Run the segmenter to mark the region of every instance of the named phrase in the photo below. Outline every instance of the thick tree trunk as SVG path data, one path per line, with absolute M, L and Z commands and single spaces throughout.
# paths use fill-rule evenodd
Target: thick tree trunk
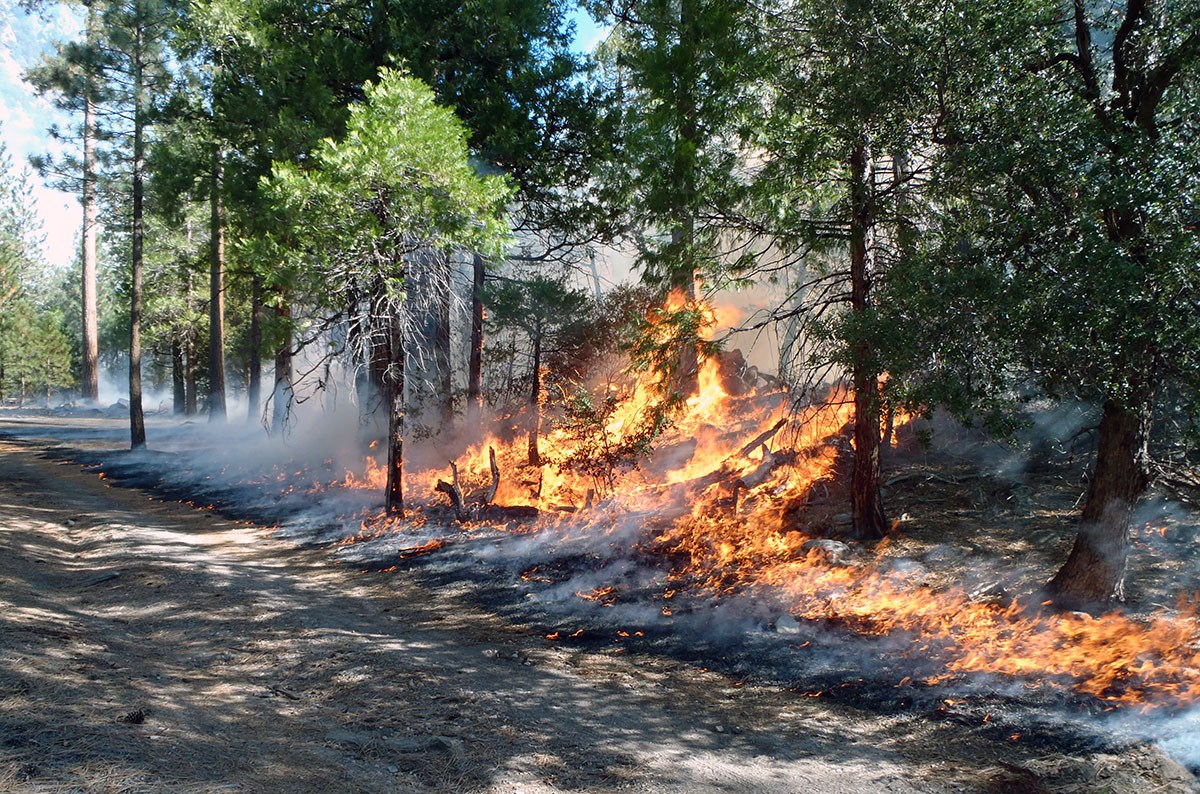
M 386 497 L 386 511 L 392 514 L 402 514 L 404 509 L 403 480 L 403 451 L 406 413 L 405 394 L 405 352 L 401 330 L 402 319 L 393 317 L 390 322 L 387 346 L 391 354 L 391 364 L 387 369 L 385 379 L 389 412 L 388 431 L 388 455 Z
M 290 330 L 286 330 L 283 342 L 277 350 L 274 359 L 274 385 L 272 395 L 272 432 L 279 435 L 284 431 L 291 408 L 293 392 L 292 379 L 293 351 L 292 353 Z M 289 326 L 291 314 L 290 307 L 285 303 L 280 303 L 275 312 L 285 329 Z
M 485 279 L 485 261 L 481 255 L 477 254 L 473 258 L 473 284 L 471 310 L 470 348 L 468 366 L 467 411 L 468 423 L 473 430 L 478 428 L 482 415 L 482 375 L 483 329 L 484 315 L 483 294 Z
M 1129 406 L 1110 398 L 1103 406 L 1095 468 L 1081 517 L 1081 526 L 1067 560 L 1048 584 L 1046 589 L 1060 605 L 1075 609 L 1096 607 L 1124 599 L 1124 580 L 1129 547 L 1129 530 L 1133 510 L 1149 483 L 1147 464 L 1149 409 Z
M 209 403 L 209 420 L 225 419 L 226 415 L 224 336 L 224 271 L 225 267 L 224 212 L 221 196 L 221 184 L 223 179 L 221 154 L 218 148 L 213 157 L 210 191 L 210 247 L 209 376 L 210 380 Z
M 186 397 L 184 363 L 184 349 L 178 339 L 171 339 L 173 412 L 177 415 L 185 414 L 186 406 Z
M 541 350 L 542 340 L 540 332 L 533 337 L 533 360 L 532 383 L 529 397 L 528 462 L 529 466 L 541 466 L 541 461 L 539 447 L 540 421 L 541 367 Z
M 883 537 L 888 528 L 881 492 L 880 439 L 880 387 L 875 354 L 870 341 L 860 335 L 852 344 L 852 377 L 855 394 L 854 446 L 855 450 L 852 484 L 852 512 L 856 535 L 862 540 L 877 540 Z M 870 311 L 873 261 L 872 230 L 872 170 L 869 150 L 865 141 L 856 146 L 850 157 L 851 200 L 850 251 L 851 279 L 851 312 L 861 317 Z
M 253 275 L 251 287 L 251 308 L 249 334 L 249 372 L 247 394 L 248 405 L 247 414 L 247 422 L 252 423 L 259 420 L 261 396 L 262 366 L 261 353 L 263 334 L 263 310 L 262 281 L 260 276 Z
M 144 221 L 144 132 L 142 72 L 140 38 L 142 33 L 138 30 L 138 47 L 134 62 L 135 67 L 133 78 L 135 82 L 132 181 L 132 265 L 130 303 L 129 401 L 131 448 L 137 449 L 146 446 L 146 438 L 142 400 L 141 345 L 141 323 L 143 308 L 142 287 L 143 273 Z
M 81 352 L 82 356 L 81 392 L 83 399 L 93 402 L 99 400 L 98 379 L 97 236 L 98 212 L 95 169 L 96 130 L 94 97 L 96 76 L 92 63 L 92 50 L 98 37 L 98 9 L 96 0 L 88 3 L 86 30 L 88 54 L 84 107 L 83 138 L 83 178 L 81 200 L 83 213 L 81 290 L 82 334 Z

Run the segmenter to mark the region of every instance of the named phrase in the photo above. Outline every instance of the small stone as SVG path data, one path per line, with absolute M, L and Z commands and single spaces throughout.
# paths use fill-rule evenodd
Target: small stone
M 852 551 L 846 543 L 830 539 L 814 539 L 806 542 L 801 547 L 802 551 L 809 554 L 815 553 L 826 562 L 832 565 L 841 565 Z
M 724 733 L 726 729 L 725 730 L 725 726 L 717 724 L 712 729 L 717 733 Z
M 399 770 L 396 765 L 389 765 L 387 768 L 388 772 L 393 774 L 397 774 Z
M 775 620 L 775 628 L 778 633 L 789 634 L 795 634 L 800 632 L 800 624 L 788 613 Z

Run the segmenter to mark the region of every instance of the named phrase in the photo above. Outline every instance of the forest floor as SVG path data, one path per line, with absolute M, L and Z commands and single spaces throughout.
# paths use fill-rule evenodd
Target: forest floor
M 404 572 L 364 574 L 316 549 L 298 549 L 265 530 L 129 488 L 113 487 L 70 461 L 72 450 L 48 442 L 7 436 L 14 423 L 0 416 L 0 790 L 33 792 L 386 791 L 530 792 L 985 792 L 1200 791 L 1193 776 L 1150 743 L 1104 752 L 1074 752 L 995 739 L 948 720 L 803 697 L 780 687 L 736 681 L 677 659 L 557 645 L 452 593 L 433 591 Z

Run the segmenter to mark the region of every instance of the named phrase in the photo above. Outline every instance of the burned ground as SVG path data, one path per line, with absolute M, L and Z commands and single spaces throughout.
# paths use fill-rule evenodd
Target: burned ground
M 395 571 L 369 572 L 255 527 L 131 488 L 113 487 L 72 461 L 86 452 L 77 448 L 48 450 L 46 442 L 7 442 L 1 451 L 4 533 L 0 534 L 4 646 L 0 664 L 0 785 L 18 791 L 416 790 L 509 791 L 1058 791 L 1195 790 L 1195 780 L 1151 745 L 1112 733 L 1111 725 L 1066 694 L 1056 703 L 1043 691 L 1032 702 L 983 688 L 966 694 L 925 687 L 897 688 L 893 679 L 837 681 L 842 672 L 746 666 L 760 656 L 757 646 L 674 628 L 621 637 L 597 621 L 579 637 L 551 639 L 550 613 L 521 607 L 526 589 L 492 576 L 508 564 L 457 579 L 433 555 L 412 558 Z M 890 504 L 907 517 L 893 553 L 924 560 L 932 581 L 960 576 L 970 545 L 1027 561 L 1029 581 L 1043 574 L 1070 536 L 1071 476 L 1052 495 L 978 477 L 978 471 L 913 460 L 894 476 Z M 1134 571 L 1144 595 L 1169 577 Z M 762 626 L 767 640 L 805 627 Z

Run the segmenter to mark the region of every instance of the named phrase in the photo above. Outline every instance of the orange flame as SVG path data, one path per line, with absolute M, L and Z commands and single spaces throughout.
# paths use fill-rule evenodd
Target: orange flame
M 540 440 L 543 458 L 552 462 L 532 468 L 526 464 L 525 438 L 518 432 L 497 433 L 478 442 L 459 458 L 460 484 L 465 494 L 484 492 L 491 482 L 488 448 L 494 448 L 503 477 L 493 503 L 505 506 L 533 506 L 542 511 L 538 527 L 604 537 L 622 514 L 636 513 L 644 528 L 640 548 L 671 562 L 670 585 L 661 597 L 665 603 L 677 590 L 698 588 L 722 594 L 750 591 L 770 592 L 795 619 L 832 622 L 868 636 L 902 633 L 913 636 L 913 651 L 945 660 L 945 673 L 925 679 L 929 684 L 979 672 L 1067 684 L 1079 692 L 1119 704 L 1166 705 L 1200 701 L 1200 627 L 1196 602 L 1140 620 L 1116 612 L 1098 617 L 1048 612 L 1018 604 L 977 603 L 958 587 L 935 593 L 923 584 L 918 574 L 887 570 L 881 559 L 866 564 L 834 565 L 804 530 L 806 510 L 816 494 L 834 484 L 837 461 L 849 451 L 845 428 L 853 419 L 853 397 L 843 388 L 832 388 L 823 403 L 801 411 L 792 410 L 787 394 L 758 388 L 731 395 L 729 374 L 716 359 L 701 364 L 698 387 L 643 466 L 619 470 L 611 493 L 598 494 L 595 480 L 556 464 L 580 452 L 579 438 L 551 422 Z M 600 398 L 615 401 L 602 429 L 606 443 L 616 445 L 631 435 L 661 398 L 654 375 L 644 375 L 631 384 L 605 386 Z M 342 487 L 383 489 L 386 469 L 369 458 L 362 474 L 346 473 Z M 615 586 L 603 585 L 576 595 L 607 607 L 621 598 Z M 409 480 L 428 489 L 446 470 L 412 472 Z M 716 310 L 708 327 L 736 321 L 736 315 Z M 381 530 L 379 522 L 364 522 L 362 538 Z M 522 575 L 528 580 L 547 581 L 535 566 Z M 671 296 L 668 309 L 686 305 L 681 295 Z M 579 510 L 605 497 L 604 509 Z M 913 418 L 900 413 L 897 425 Z

